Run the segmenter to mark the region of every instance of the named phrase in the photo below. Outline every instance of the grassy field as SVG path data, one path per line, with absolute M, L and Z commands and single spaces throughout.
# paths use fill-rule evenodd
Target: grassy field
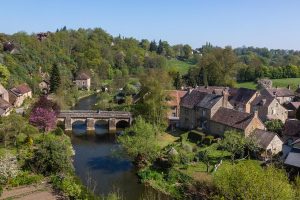
M 293 90 L 297 89 L 299 84 L 300 84 L 300 78 L 287 78 L 285 79 L 272 79 L 273 83 L 273 87 L 277 87 L 275 86 L 282 87 L 287 87 L 289 84 Z M 256 83 L 252 82 L 245 82 L 243 83 L 238 83 L 237 86 L 239 88 L 244 87 L 242 88 L 256 89 Z
M 171 60 L 167 60 L 167 69 L 170 71 L 178 71 L 181 75 L 182 73 L 182 75 L 187 73 L 190 67 L 192 67 L 196 65 L 190 64 L 187 62 L 181 61 L 174 59 L 169 59 Z

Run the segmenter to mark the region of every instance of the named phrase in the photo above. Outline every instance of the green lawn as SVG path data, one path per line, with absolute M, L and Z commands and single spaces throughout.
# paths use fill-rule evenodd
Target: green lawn
M 187 63 L 189 62 L 180 61 L 176 59 L 169 59 L 171 60 L 167 60 L 167 67 L 168 71 L 178 71 L 181 75 L 182 73 L 182 75 L 187 73 L 190 67 L 196 66 L 192 64 Z
M 275 86 L 282 87 L 287 87 L 289 84 L 293 90 L 297 89 L 299 84 L 300 84 L 300 78 L 287 78 L 285 79 L 272 79 L 273 83 L 273 87 L 277 87 Z M 246 82 L 242 83 L 238 83 L 237 85 L 237 88 L 241 88 L 242 87 L 252 89 L 256 89 L 256 83 L 252 82 Z

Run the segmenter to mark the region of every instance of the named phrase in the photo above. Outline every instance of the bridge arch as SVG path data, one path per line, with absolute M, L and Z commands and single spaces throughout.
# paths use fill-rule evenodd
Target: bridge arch
M 95 134 L 98 135 L 103 135 L 109 132 L 109 124 L 108 120 L 102 119 L 95 119 Z
M 79 134 L 83 134 L 87 132 L 87 120 L 85 119 L 73 119 L 71 123 L 73 133 L 81 135 Z
M 116 123 L 116 128 L 128 128 L 130 125 L 129 121 L 127 120 L 118 120 Z

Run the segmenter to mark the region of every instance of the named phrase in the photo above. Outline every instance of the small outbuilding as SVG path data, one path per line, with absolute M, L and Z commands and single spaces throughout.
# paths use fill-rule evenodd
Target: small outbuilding
M 80 75 L 79 73 L 75 79 L 75 82 L 77 86 L 79 89 L 83 89 L 90 90 L 91 84 L 91 80 L 90 76 L 89 76 L 85 73 L 80 73 Z

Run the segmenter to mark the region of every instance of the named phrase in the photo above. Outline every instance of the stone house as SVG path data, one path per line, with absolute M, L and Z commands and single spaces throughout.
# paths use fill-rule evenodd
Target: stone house
M 262 122 L 258 117 L 258 112 L 252 113 L 241 112 L 233 109 L 226 108 L 220 107 L 217 111 L 213 116 L 211 120 L 210 119 L 209 130 L 210 134 L 217 136 L 223 136 L 225 131 L 230 130 L 235 130 L 243 133 L 246 137 L 250 135 L 255 129 L 260 129 L 264 130 L 265 128 L 264 124 Z
M 179 117 L 180 109 L 180 101 L 183 96 L 187 93 L 187 91 L 181 90 L 170 90 L 166 91 L 168 94 L 167 101 L 167 105 L 169 108 L 168 117 Z
M 234 109 L 239 111 L 244 112 L 250 113 L 251 111 L 251 104 L 253 101 L 259 94 L 256 90 L 254 90 L 243 88 L 239 88 L 235 93 L 230 99 L 229 101 L 231 105 L 232 105 Z
M 291 102 L 289 103 L 284 105 L 284 106 L 288 111 L 288 117 L 291 118 L 296 118 L 296 112 L 297 110 L 300 106 L 300 102 Z
M 8 102 L 9 102 L 9 95 L 8 91 L 4 88 L 4 86 L 0 84 L 0 98 Z
M 12 109 L 12 105 L 9 102 L 9 94 L 7 90 L 0 84 L 0 116 L 5 116 L 9 115 Z
M 83 89 L 90 90 L 91 84 L 91 80 L 90 76 L 89 76 L 85 73 L 80 73 L 80 75 L 79 73 L 75 79 L 75 83 L 79 89 Z
M 206 90 L 203 88 L 197 88 L 189 92 L 181 99 L 180 106 L 179 120 L 180 128 L 190 130 L 195 128 L 200 127 L 207 129 L 209 120 L 216 111 L 222 106 L 227 107 L 231 107 L 228 101 L 228 92 L 223 90 L 219 91 L 216 91 L 215 88 Z
M 261 90 L 261 94 L 265 96 L 275 97 L 278 101 L 281 104 L 285 104 L 291 102 L 292 102 L 295 97 L 295 95 L 293 91 L 292 91 L 289 86 L 288 88 L 279 88 L 265 89 Z
M 26 84 L 25 83 L 9 90 L 9 102 L 15 107 L 20 107 L 27 98 L 32 98 L 32 91 L 30 87 Z
M 264 130 L 259 129 L 255 129 L 253 133 L 251 133 L 250 137 L 252 137 L 257 143 L 261 149 L 262 151 L 261 155 L 262 157 L 266 157 L 269 155 L 274 155 L 282 151 L 283 143 L 283 142 L 277 134 L 275 133 Z
M 282 135 L 283 135 L 283 140 L 286 142 L 290 143 L 300 138 L 300 120 L 290 119 L 291 120 L 286 120 L 286 122 L 285 122 Z
M 282 121 L 284 123 L 288 117 L 288 112 L 285 107 L 282 106 L 275 97 L 267 95 L 259 95 L 261 96 L 257 96 L 251 104 L 251 111 L 253 114 L 256 110 L 258 113 L 258 115 L 260 119 L 264 122 L 268 120 L 271 120 L 278 119 Z

